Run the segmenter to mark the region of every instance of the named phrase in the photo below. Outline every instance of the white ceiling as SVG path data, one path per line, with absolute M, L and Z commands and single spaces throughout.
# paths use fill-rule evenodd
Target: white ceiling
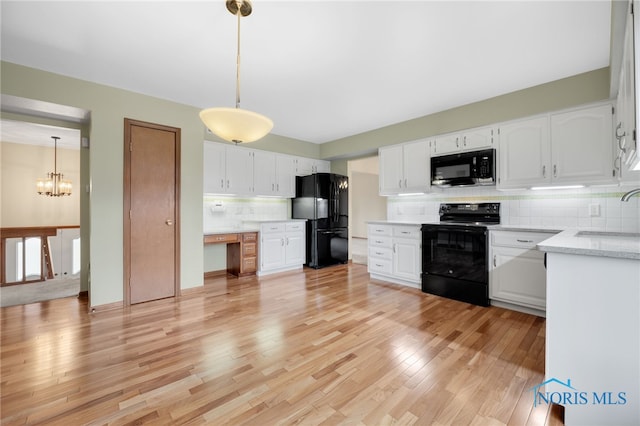
M 68 128 L 9 120 L 0 120 L 0 133 L 2 142 L 7 142 L 54 147 L 54 141 L 51 136 L 56 136 L 60 138 L 57 143 L 58 148 L 69 149 L 80 149 L 80 131 L 76 129 Z
M 242 20 L 241 107 L 265 114 L 274 120 L 273 133 L 318 144 L 599 68 L 609 66 L 611 0 L 561 1 L 283 1 L 253 0 L 253 14 Z M 1 55 L 3 60 L 203 108 L 215 106 L 233 106 L 235 98 L 236 19 L 226 9 L 223 1 L 1 1 Z

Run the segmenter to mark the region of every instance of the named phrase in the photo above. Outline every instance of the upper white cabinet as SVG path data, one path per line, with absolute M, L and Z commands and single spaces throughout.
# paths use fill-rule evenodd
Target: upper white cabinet
M 613 127 L 613 112 L 611 104 L 605 104 L 566 112 L 551 114 L 551 177 L 553 182 L 560 185 L 573 184 L 587 184 L 610 183 L 614 182 L 612 141 Z
M 289 156 L 277 154 L 265 151 L 253 150 L 254 162 L 254 194 L 260 196 L 278 196 L 291 198 L 295 196 L 295 191 L 294 158 Z
M 612 106 L 608 103 L 511 122 L 499 127 L 499 189 L 518 188 L 526 188 L 534 186 L 549 186 L 602 184 L 615 183 L 612 139 L 613 131 Z
M 226 148 L 223 144 L 204 141 L 203 154 L 203 175 L 204 179 L 203 184 L 203 193 L 226 193 Z
M 330 162 L 328 161 L 309 158 L 301 157 L 295 157 L 295 175 L 299 176 L 303 176 L 308 175 L 315 173 L 330 173 Z
M 380 186 L 379 191 L 380 195 L 393 195 L 407 193 L 423 193 L 428 191 L 430 187 L 430 164 L 429 141 L 425 140 L 421 140 L 413 142 L 381 148 L 379 150 L 379 159 L 380 169 L 379 180 Z
M 541 184 L 545 182 L 550 182 L 550 173 L 548 172 L 550 155 L 549 122 L 548 116 L 544 116 L 510 123 L 499 128 L 499 168 L 498 188 L 524 188 Z
M 330 165 L 328 161 L 309 159 L 242 147 L 223 143 L 204 141 L 203 156 L 203 192 L 211 194 L 223 194 L 249 196 L 274 196 L 288 198 L 295 198 L 295 178 L 298 165 L 304 163 L 311 166 L 314 172 L 329 171 Z
M 491 127 L 481 127 L 483 128 L 470 129 L 463 132 L 443 135 L 436 137 L 431 144 L 431 156 L 435 156 L 449 154 L 464 151 L 476 150 L 490 148 L 494 146 L 494 129 Z

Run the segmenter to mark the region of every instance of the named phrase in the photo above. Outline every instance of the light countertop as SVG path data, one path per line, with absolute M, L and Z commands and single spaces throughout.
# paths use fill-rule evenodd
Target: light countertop
M 259 227 L 255 226 L 244 226 L 242 227 L 222 227 L 213 229 L 205 230 L 204 235 L 232 234 L 232 233 L 255 232 L 259 232 Z
M 640 260 L 640 234 L 636 233 L 625 233 L 582 231 L 573 229 L 562 232 L 545 240 L 538 244 L 538 247 L 541 251 L 550 252 L 608 257 Z

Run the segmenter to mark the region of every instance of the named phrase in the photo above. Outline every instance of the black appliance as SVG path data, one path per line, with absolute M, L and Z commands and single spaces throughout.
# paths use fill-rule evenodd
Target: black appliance
M 296 177 L 296 197 L 292 201 L 292 219 L 307 219 L 306 226 L 306 266 L 317 268 L 348 262 L 348 177 L 330 173 L 317 173 L 310 175 Z
M 488 284 L 488 224 L 500 224 L 500 203 L 481 203 L 477 204 L 455 203 L 453 204 L 440 204 L 440 223 L 422 225 L 422 291 L 465 302 L 483 306 L 489 306 Z
M 495 149 L 483 150 L 439 156 L 431 158 L 431 181 L 432 185 L 441 187 L 460 186 L 489 185 L 495 185 L 496 181 L 495 153 Z

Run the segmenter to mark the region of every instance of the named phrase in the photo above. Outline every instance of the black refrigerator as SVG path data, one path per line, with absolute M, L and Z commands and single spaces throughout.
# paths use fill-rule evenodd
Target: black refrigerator
M 292 201 L 292 219 L 307 219 L 306 226 L 306 265 L 315 269 L 337 264 L 348 262 L 348 177 L 330 173 L 316 173 L 311 175 L 296 177 L 296 196 Z

